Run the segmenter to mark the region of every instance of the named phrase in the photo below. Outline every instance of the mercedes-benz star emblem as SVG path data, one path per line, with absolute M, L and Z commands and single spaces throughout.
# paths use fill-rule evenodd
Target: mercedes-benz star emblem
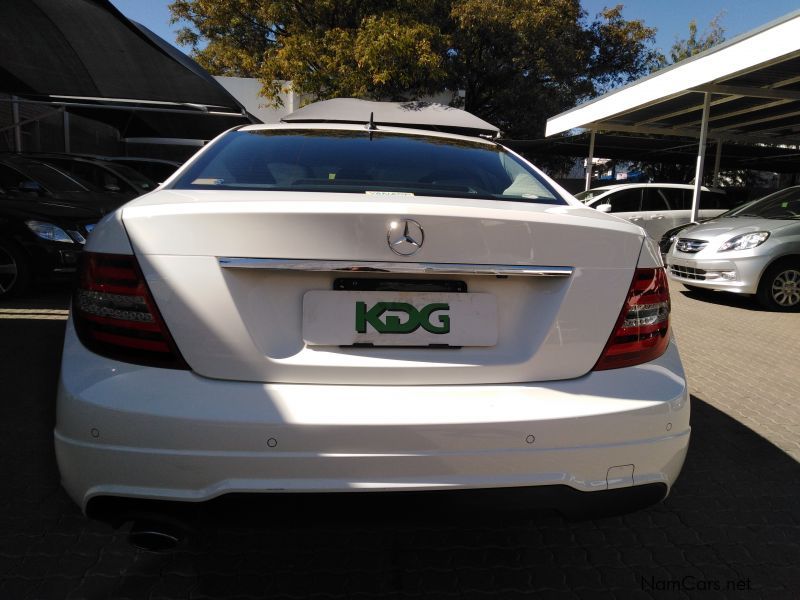
M 420 224 L 408 218 L 390 222 L 387 234 L 387 241 L 391 250 L 397 254 L 403 256 L 411 255 L 418 251 L 424 242 L 424 232 Z

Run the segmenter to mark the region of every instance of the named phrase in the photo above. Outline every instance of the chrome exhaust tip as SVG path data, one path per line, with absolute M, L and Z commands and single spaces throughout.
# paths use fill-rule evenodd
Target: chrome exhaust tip
M 149 519 L 145 520 L 134 521 L 128 534 L 127 539 L 130 545 L 140 550 L 157 553 L 170 551 L 179 545 L 186 535 L 181 528 L 170 522 Z

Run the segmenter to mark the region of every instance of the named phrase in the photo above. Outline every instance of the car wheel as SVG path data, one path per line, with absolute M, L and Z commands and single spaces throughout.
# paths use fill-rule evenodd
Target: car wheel
M 0 241 L 0 299 L 8 298 L 21 293 L 27 288 L 30 282 L 30 268 L 27 260 L 24 254 L 15 244 L 5 241 Z
M 764 273 L 758 287 L 757 297 L 761 305 L 771 310 L 780 311 L 800 311 L 800 263 L 794 262 L 780 262 L 770 266 Z

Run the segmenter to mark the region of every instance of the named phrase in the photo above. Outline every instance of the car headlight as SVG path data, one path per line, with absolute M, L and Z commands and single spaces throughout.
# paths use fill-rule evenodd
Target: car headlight
M 757 232 L 742 234 L 732 238 L 723 243 L 718 250 L 720 252 L 734 250 L 746 250 L 754 248 L 760 245 L 766 241 L 770 235 L 770 232 Z
M 36 235 L 40 238 L 49 241 L 69 243 L 74 243 L 73 239 L 61 228 L 51 223 L 33 220 L 24 221 L 28 228 Z

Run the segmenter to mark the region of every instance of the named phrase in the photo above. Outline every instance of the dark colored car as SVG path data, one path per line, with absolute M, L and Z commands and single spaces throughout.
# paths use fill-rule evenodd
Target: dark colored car
M 116 196 L 128 200 L 153 190 L 157 187 L 156 183 L 131 167 L 104 160 L 79 156 L 60 154 L 38 154 L 30 155 L 32 159 L 50 164 L 90 184 L 96 189 Z
M 139 157 L 103 157 L 106 161 L 132 168 L 158 184 L 162 183 L 168 179 L 182 164 L 178 162 L 162 159 L 155 159 Z
M 95 192 L 52 166 L 18 156 L 10 155 L 0 157 L 0 299 L 21 293 L 35 280 L 67 279 L 75 272 L 77 261 L 88 234 L 102 215 L 118 207 L 122 202 Z

